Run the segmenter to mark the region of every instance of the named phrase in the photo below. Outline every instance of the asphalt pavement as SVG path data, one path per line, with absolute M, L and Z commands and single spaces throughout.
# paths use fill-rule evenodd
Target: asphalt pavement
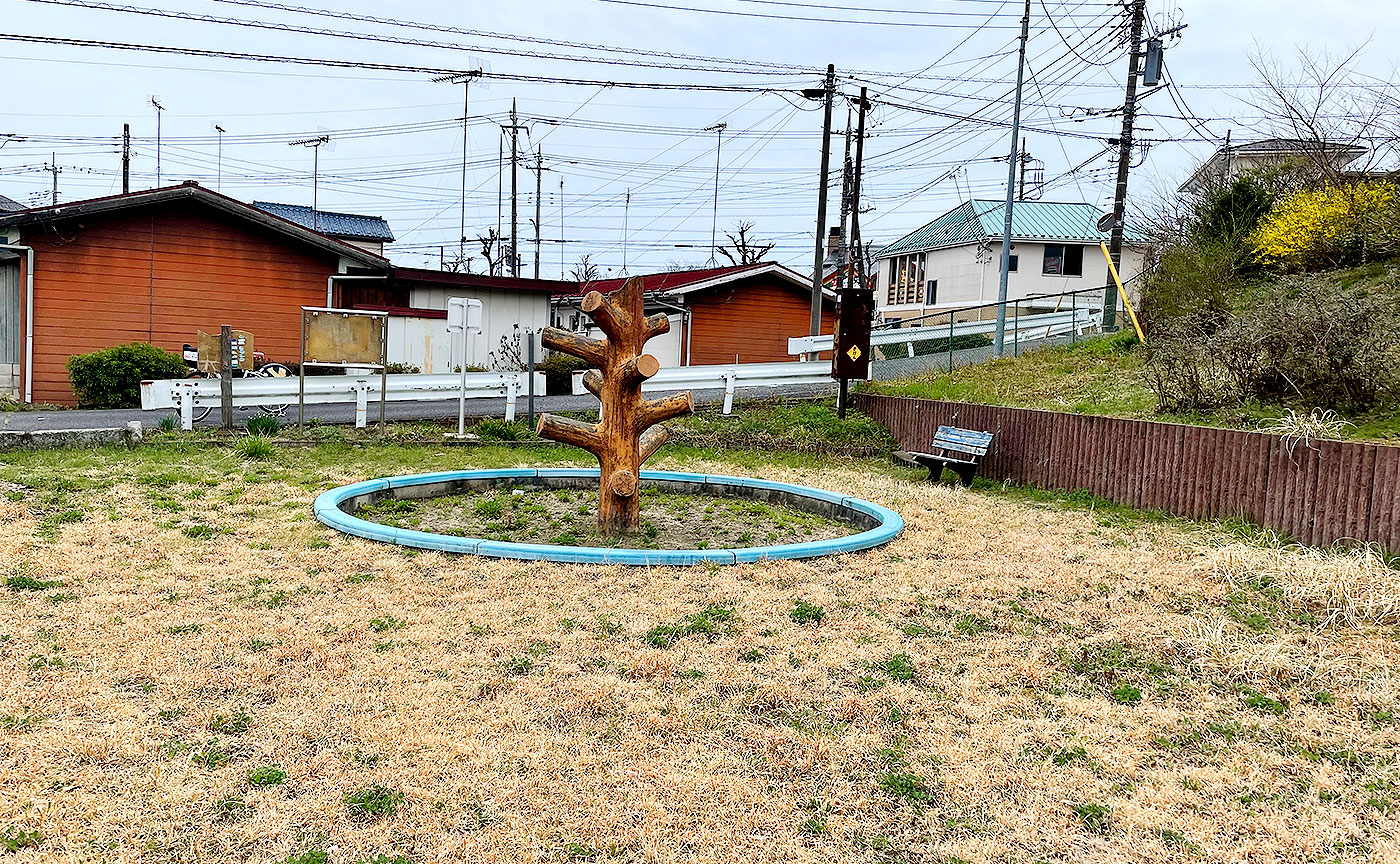
M 164 417 L 179 417 L 174 410 L 115 409 L 111 410 L 0 411 L 0 431 L 28 432 L 50 430 L 96 429 L 120 427 L 131 421 L 140 421 L 145 428 L 154 428 Z M 391 422 L 422 420 L 455 420 L 458 412 L 457 400 L 387 402 L 386 417 Z M 743 401 L 765 398 L 806 398 L 832 393 L 835 386 L 822 384 L 743 389 L 739 398 Z M 598 400 L 591 395 L 535 396 L 535 413 L 597 410 Z M 354 424 L 355 405 L 351 403 L 306 405 L 305 419 L 327 424 L 345 425 Z M 467 399 L 466 412 L 469 417 L 504 417 L 506 404 L 504 398 Z M 697 405 L 722 405 L 723 390 L 693 390 Z M 263 413 L 259 408 L 235 409 L 235 424 L 242 425 L 251 417 Z M 216 409 L 196 426 L 217 428 L 221 423 L 220 411 Z M 528 412 L 528 398 L 522 394 L 516 401 L 517 419 L 524 420 Z M 279 416 L 284 424 L 297 422 L 297 407 L 294 403 Z M 379 405 L 371 402 L 368 414 L 370 424 L 379 421 Z M 648 397 L 666 395 L 662 392 L 648 391 Z

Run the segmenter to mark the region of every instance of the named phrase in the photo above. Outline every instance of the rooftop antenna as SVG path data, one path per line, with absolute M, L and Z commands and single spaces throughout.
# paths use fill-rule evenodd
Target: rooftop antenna
M 321 135 L 289 142 L 289 146 L 304 146 L 313 148 L 313 190 L 312 213 L 312 231 L 319 231 L 318 187 L 319 171 L 319 148 L 330 143 L 329 135 L 321 133 Z
M 162 124 L 161 120 L 164 109 L 157 95 L 151 95 L 149 102 L 156 108 L 157 126 L 156 157 L 156 187 L 159 188 L 161 183 L 161 128 Z
M 56 206 L 58 202 L 58 176 L 62 169 L 56 164 L 56 153 L 51 153 L 51 163 L 45 166 L 43 169 L 52 173 L 52 184 L 51 203 Z
M 226 131 L 219 123 L 213 123 L 213 129 L 218 135 L 217 165 L 216 182 L 216 191 L 221 191 L 222 157 L 222 144 L 223 136 Z
M 716 160 L 712 214 L 712 230 L 710 264 L 717 265 L 717 247 L 716 243 L 717 231 L 717 215 L 718 193 L 720 170 L 720 157 L 723 133 L 727 128 L 727 122 L 719 122 L 703 129 L 702 131 L 713 131 L 717 133 Z
M 466 241 L 465 218 L 467 182 L 469 108 L 469 92 L 472 83 L 475 79 L 480 87 L 489 88 L 489 81 L 484 78 L 490 74 L 490 66 L 485 60 L 474 55 L 468 55 L 468 65 L 474 67 L 468 71 L 434 78 L 434 83 L 461 83 L 464 88 L 463 100 L 461 183 L 459 221 L 459 258 L 465 261 L 465 245 Z
M 626 192 L 624 215 L 622 247 L 622 264 L 620 275 L 627 276 L 627 252 L 628 230 L 628 218 L 630 211 L 630 187 Z

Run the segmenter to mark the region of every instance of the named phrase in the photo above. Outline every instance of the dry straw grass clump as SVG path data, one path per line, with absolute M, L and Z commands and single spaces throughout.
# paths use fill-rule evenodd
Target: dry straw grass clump
M 881 461 L 809 464 L 761 456 L 663 461 L 664 467 L 774 477 L 867 497 L 900 510 L 909 530 L 889 547 L 850 557 L 721 568 L 637 569 L 449 558 L 341 537 L 313 522 L 308 506 L 315 492 L 335 483 L 420 469 L 548 462 L 558 451 L 374 446 L 280 451 L 258 461 L 221 451 L 178 448 L 4 456 L 0 559 L 44 587 L 0 586 L 0 853 L 15 861 L 229 861 L 352 864 L 371 861 L 886 862 L 1394 860 L 1400 828 L 1400 735 L 1389 677 L 1399 666 L 1386 587 L 1394 577 L 1370 559 L 1223 540 L 1206 532 L 928 483 Z

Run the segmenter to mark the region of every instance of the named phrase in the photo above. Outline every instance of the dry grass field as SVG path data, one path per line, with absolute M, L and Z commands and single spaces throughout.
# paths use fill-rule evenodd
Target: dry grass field
M 339 536 L 311 519 L 315 492 L 359 478 L 437 468 L 576 461 L 566 451 L 539 447 L 323 446 L 283 448 L 264 458 L 166 440 L 137 449 L 0 455 L 0 861 L 166 862 L 623 861 L 667 862 L 1400 861 L 1399 573 L 1372 556 L 1291 550 L 1245 534 L 1001 493 L 932 485 L 880 461 L 669 450 L 657 467 L 749 473 L 858 494 L 900 510 L 909 528 L 893 545 L 855 557 L 750 566 L 652 570 L 492 561 L 415 552 Z

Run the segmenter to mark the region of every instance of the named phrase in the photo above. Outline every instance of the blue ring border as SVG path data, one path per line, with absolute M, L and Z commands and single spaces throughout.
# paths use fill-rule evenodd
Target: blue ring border
M 858 534 L 800 543 L 729 549 L 652 550 L 503 542 L 395 528 L 355 517 L 340 508 L 346 500 L 374 492 L 455 480 L 548 478 L 597 478 L 599 469 L 551 468 L 516 468 L 448 471 L 374 479 L 347 485 L 321 493 L 312 504 L 315 517 L 324 524 L 349 535 L 413 548 L 506 559 L 641 566 L 751 563 L 768 560 L 798 559 L 862 551 L 889 543 L 903 531 L 904 521 L 896 511 L 859 498 L 782 482 L 720 475 L 665 471 L 641 471 L 641 479 L 698 484 L 719 484 L 772 490 L 828 502 L 879 520 L 877 525 Z

